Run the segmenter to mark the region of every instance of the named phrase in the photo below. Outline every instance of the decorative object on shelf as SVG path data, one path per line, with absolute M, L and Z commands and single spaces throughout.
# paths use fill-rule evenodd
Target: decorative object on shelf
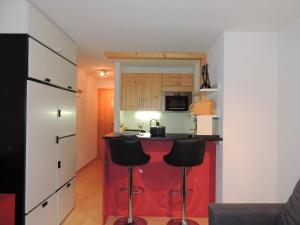
M 201 89 L 207 88 L 205 89 L 211 88 L 211 85 L 209 77 L 208 68 L 208 64 L 204 64 L 202 67 L 202 75 L 203 83 L 200 88 Z
M 214 113 L 214 101 L 212 100 L 206 100 L 202 99 L 197 102 L 192 104 L 191 105 L 189 109 L 194 115 L 213 115 Z

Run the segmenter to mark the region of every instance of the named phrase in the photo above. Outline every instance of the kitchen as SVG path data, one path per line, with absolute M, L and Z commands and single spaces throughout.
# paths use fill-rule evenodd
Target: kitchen
M 173 141 L 177 139 L 189 139 L 194 136 L 207 142 L 204 162 L 199 166 L 188 170 L 188 175 L 186 179 L 190 180 L 188 188 L 189 192 L 188 199 L 189 215 L 198 221 L 208 216 L 207 205 L 215 200 L 215 177 L 216 143 L 222 140 L 218 135 L 213 135 L 213 123 L 218 117 L 215 109 L 203 106 L 191 108 L 192 102 L 200 104 L 207 101 L 203 94 L 206 89 L 201 89 L 202 93 L 192 90 L 199 90 L 201 85 L 200 80 L 199 68 L 203 68 L 206 66 L 200 66 L 201 61 L 205 60 L 205 53 L 199 59 L 195 60 L 200 54 L 192 54 L 193 60 L 168 59 L 154 60 L 132 60 L 115 64 L 121 68 L 119 76 L 115 73 L 115 83 L 120 82 L 120 89 L 115 91 L 115 118 L 119 116 L 119 121 L 115 119 L 115 129 L 122 131 L 103 136 L 106 141 L 104 157 L 105 166 L 104 173 L 104 179 L 106 180 L 103 212 L 104 221 L 113 221 L 117 224 L 122 222 L 116 219 L 116 215 L 128 216 L 124 211 L 125 198 L 123 188 L 126 177 L 126 169 L 114 164 L 112 149 L 108 147 L 115 137 L 131 137 L 136 134 L 140 139 L 143 149 L 151 158 L 147 165 L 136 166 L 130 176 L 133 172 L 134 187 L 133 192 L 141 192 L 134 195 L 133 210 L 137 215 L 141 215 L 150 224 L 155 220 L 162 223 L 170 218 L 180 217 L 180 187 L 178 187 L 180 174 L 179 168 L 171 168 L 161 160 L 171 150 Z M 138 224 L 146 223 L 134 217 Z M 178 53 L 178 58 L 189 53 Z M 208 122 L 204 123 L 199 123 L 203 118 Z M 209 76 L 204 73 L 203 79 Z M 160 176 L 158 171 L 164 171 Z M 201 101 L 198 98 L 201 93 Z M 146 53 L 142 53 L 144 58 Z M 115 84 L 115 88 L 119 86 Z M 198 121 L 198 124 L 193 123 Z
M 299 145 L 297 137 L 299 106 L 288 102 L 298 102 L 298 73 L 297 60 L 299 56 L 299 4 L 290 0 L 277 3 L 282 7 L 277 7 L 269 0 L 261 2 L 235 3 L 233 8 L 231 2 L 216 4 L 205 2 L 205 7 L 199 3 L 185 4 L 179 1 L 154 3 L 128 2 L 92 2 L 84 4 L 76 1 L 14 0 L 1 0 L 0 5 L 0 23 L 1 63 L 3 83 L 0 94 L 4 106 L 1 111 L 0 166 L 0 225 L 41 225 L 114 224 L 120 216 L 128 217 L 129 212 L 144 219 L 149 224 L 166 224 L 172 219 L 182 217 L 191 218 L 201 224 L 208 224 L 208 204 L 213 203 L 276 203 L 286 201 L 298 176 L 298 152 L 293 151 Z M 129 140 L 136 135 L 144 151 L 143 165 L 136 166 L 131 173 L 113 161 L 111 144 L 121 136 Z M 206 143 L 206 148 L 199 146 L 205 154 L 196 166 L 186 170 L 176 167 L 166 158 L 178 139 Z M 133 186 L 127 183 L 129 178 L 133 178 Z M 216 20 L 208 20 L 213 14 Z M 158 16 L 153 17 L 153 12 L 157 12 Z M 129 215 L 128 223 L 132 222 Z

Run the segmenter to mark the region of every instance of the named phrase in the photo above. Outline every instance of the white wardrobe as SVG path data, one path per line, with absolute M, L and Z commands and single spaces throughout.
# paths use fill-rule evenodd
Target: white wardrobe
M 5 167 L 12 170 L 16 176 L 13 177 L 6 173 L 2 173 L 0 178 L 8 181 L 3 192 L 16 193 L 16 206 L 15 217 L 16 225 L 60 225 L 74 207 L 74 192 L 76 165 L 76 72 L 77 46 L 70 38 L 37 9 L 25 0 L 2 0 L 0 4 L 0 12 L 3 16 L 0 26 L 0 36 L 2 52 L 0 56 L 6 63 L 2 65 L 4 74 L 11 72 L 10 76 L 5 78 L 8 86 L 13 86 L 14 82 L 18 82 L 19 88 L 4 87 L 0 94 L 6 105 L 12 109 L 22 109 L 17 112 L 12 111 L 17 117 L 10 116 L 8 110 L 0 111 L 0 116 L 6 116 L 5 126 L 14 128 L 15 136 L 10 132 L 0 139 L 1 145 L 9 146 L 3 156 L 10 160 Z M 18 118 L 18 123 L 14 124 L 14 118 Z M 19 55 L 24 55 L 23 59 Z

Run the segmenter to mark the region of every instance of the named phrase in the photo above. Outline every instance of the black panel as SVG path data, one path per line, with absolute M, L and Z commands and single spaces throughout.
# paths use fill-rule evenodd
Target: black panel
M 28 35 L 24 34 L 0 34 L 0 72 L 1 76 L 0 91 L 1 110 L 0 111 L 0 183 L 1 181 L 0 192 L 16 193 L 16 224 L 24 224 L 24 208 L 25 166 L 26 114 L 26 80 L 28 72 Z

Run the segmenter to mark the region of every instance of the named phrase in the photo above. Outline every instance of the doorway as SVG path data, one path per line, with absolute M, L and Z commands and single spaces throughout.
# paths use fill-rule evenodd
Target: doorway
M 104 156 L 104 149 L 105 141 L 101 138 L 105 135 L 113 132 L 114 118 L 114 89 L 100 88 L 98 90 L 98 130 L 97 134 L 98 138 L 97 145 L 98 158 L 103 158 Z

